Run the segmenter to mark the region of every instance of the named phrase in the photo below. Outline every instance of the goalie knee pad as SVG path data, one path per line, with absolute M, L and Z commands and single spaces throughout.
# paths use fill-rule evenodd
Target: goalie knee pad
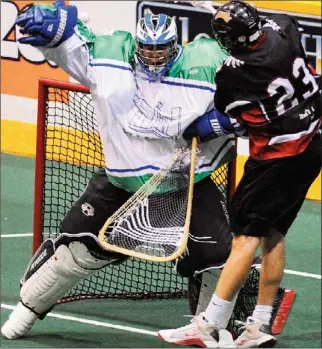
M 47 312 L 60 298 L 80 281 L 90 275 L 96 270 L 100 269 L 114 260 L 101 260 L 93 257 L 84 243 L 80 241 L 72 241 L 68 245 L 58 244 L 58 248 L 54 241 L 49 239 L 44 242 L 30 262 L 22 280 L 20 293 L 21 301 L 25 306 L 34 312 L 41 318 L 42 314 Z

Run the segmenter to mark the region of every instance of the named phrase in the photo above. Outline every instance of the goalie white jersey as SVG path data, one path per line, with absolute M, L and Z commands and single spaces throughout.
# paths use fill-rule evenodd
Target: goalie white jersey
M 226 57 L 215 40 L 203 38 L 189 44 L 182 48 L 181 54 L 167 74 L 156 81 L 150 81 L 148 77 L 140 68 L 135 59 L 135 40 L 129 32 L 110 31 L 102 35 L 96 35 L 79 22 L 76 32 L 73 36 L 56 48 L 40 48 L 46 58 L 53 61 L 67 72 L 75 79 L 90 89 L 96 113 L 97 121 L 105 157 L 107 175 L 113 184 L 131 192 L 136 191 L 153 173 L 166 164 L 176 148 L 183 145 L 182 133 L 197 118 L 214 107 L 214 95 L 216 88 L 214 81 L 216 71 Z M 205 177 L 224 163 L 230 161 L 235 154 L 232 141 L 227 135 L 199 146 L 198 162 L 196 172 L 196 181 Z

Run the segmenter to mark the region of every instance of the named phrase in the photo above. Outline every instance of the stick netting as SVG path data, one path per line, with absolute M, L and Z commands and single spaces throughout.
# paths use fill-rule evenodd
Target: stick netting
M 47 238 L 55 238 L 59 233 L 59 224 L 64 216 L 84 190 L 93 173 L 99 169 L 105 167 L 100 139 L 90 95 L 86 92 L 77 92 L 73 90 L 72 84 L 56 85 L 51 82 L 51 86 L 45 87 L 45 110 L 42 121 L 37 126 L 45 129 L 44 152 L 37 151 L 37 165 L 43 168 L 43 178 L 38 178 L 39 182 L 44 181 L 42 196 L 34 199 L 41 205 L 42 217 L 41 241 Z M 132 299 L 155 298 L 179 298 L 187 296 L 187 285 L 186 280 L 182 278 L 174 271 L 172 263 L 155 263 L 132 258 L 121 264 L 109 266 L 99 271 L 80 283 L 67 294 L 60 302 L 64 302 L 77 299 L 98 298 L 127 298 Z M 214 173 L 214 179 L 226 198 L 229 188 L 228 166 L 223 166 Z
M 174 256 L 183 245 L 185 245 L 184 238 L 188 233 L 189 227 L 186 226 L 186 218 L 188 214 L 188 208 L 190 173 L 190 165 L 191 151 L 187 148 L 185 149 L 176 149 L 169 162 L 153 176 L 132 196 L 128 202 L 113 214 L 110 218 L 110 222 L 105 232 L 104 240 L 113 246 L 119 247 L 130 252 L 134 251 L 145 256 L 151 256 L 160 258 Z

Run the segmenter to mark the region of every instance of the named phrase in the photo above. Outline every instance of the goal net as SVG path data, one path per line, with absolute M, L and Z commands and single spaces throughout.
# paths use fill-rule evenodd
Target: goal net
M 43 241 L 48 238 L 54 238 L 58 235 L 60 222 L 68 211 L 84 190 L 93 173 L 99 169 L 105 167 L 101 144 L 90 94 L 86 88 L 78 84 L 47 80 L 40 80 L 39 87 L 35 191 L 34 220 L 34 241 L 33 248 L 35 252 Z M 104 269 L 97 272 L 74 287 L 60 302 L 82 299 L 101 298 L 119 298 L 134 299 L 157 298 L 182 298 L 187 297 L 187 281 L 177 274 L 171 262 L 165 263 L 155 263 L 133 258 L 121 264 L 108 266 Z M 225 165 L 213 173 L 212 177 L 224 195 L 227 201 L 233 188 L 234 176 L 233 163 L 229 166 Z

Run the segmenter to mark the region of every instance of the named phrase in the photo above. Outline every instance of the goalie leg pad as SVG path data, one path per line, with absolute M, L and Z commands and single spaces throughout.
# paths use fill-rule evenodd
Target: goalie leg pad
M 202 273 L 201 278 L 201 284 L 199 296 L 197 305 L 196 314 L 197 315 L 201 314 L 200 313 L 205 311 L 207 307 L 210 302 L 215 290 L 217 284 L 221 273 L 221 269 L 215 269 L 213 270 Z
M 32 327 L 37 320 L 38 319 L 37 315 L 27 308 L 26 308 L 20 301 L 14 310 L 10 315 L 9 319 L 5 322 L 1 328 L 1 334 L 4 338 L 9 339 L 15 339 L 20 337 L 26 334 Z
M 81 234 L 81 237 L 70 236 L 59 238 L 54 241 L 50 239 L 46 240 L 40 247 L 31 260 L 21 280 L 21 288 L 20 292 L 21 300 L 2 327 L 1 332 L 2 336 L 8 339 L 14 339 L 24 336 L 32 327 L 37 320 L 45 317 L 45 316 L 62 296 L 84 278 L 88 276 L 96 270 L 101 268 L 115 261 L 115 258 L 100 259 L 93 256 L 88 249 L 96 240 L 92 234 Z
M 20 292 L 21 301 L 25 306 L 37 314 L 40 315 L 53 306 L 56 302 L 60 298 L 80 281 L 90 275 L 96 270 L 101 268 L 111 262 L 107 260 L 99 260 L 92 256 L 86 246 L 81 241 L 70 242 L 69 246 L 61 245 L 57 248 L 53 255 L 23 283 Z
M 40 269 L 43 264 L 48 261 L 51 256 L 54 255 L 55 251 L 55 247 L 54 240 L 50 239 L 46 239 L 42 244 L 33 256 L 29 263 L 23 276 L 21 280 L 20 281 L 21 286 L 22 286 L 24 282 L 30 278 L 36 271 Z

